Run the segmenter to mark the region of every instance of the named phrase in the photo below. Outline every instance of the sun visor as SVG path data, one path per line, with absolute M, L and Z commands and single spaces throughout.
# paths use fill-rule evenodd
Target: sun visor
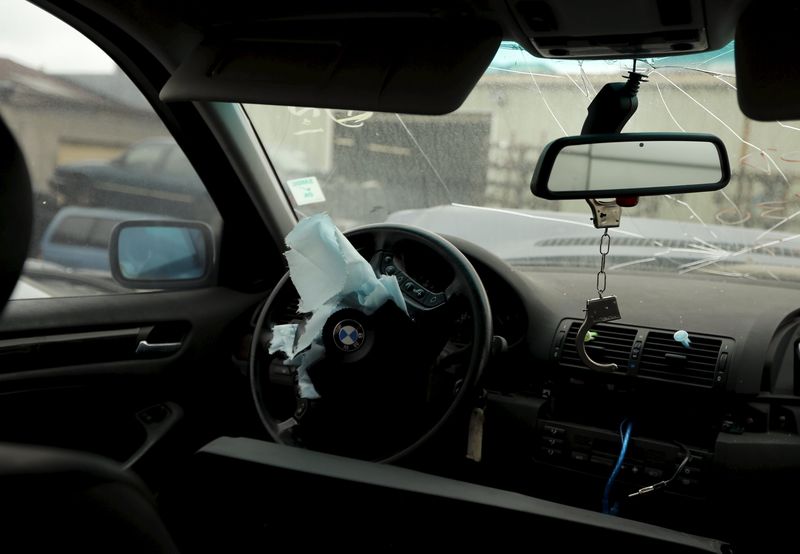
M 460 106 L 488 66 L 501 41 L 501 31 L 495 23 L 480 20 L 458 21 L 432 19 L 400 21 L 384 21 L 372 19 L 272 24 L 258 29 L 257 33 L 232 33 L 204 40 L 178 68 L 162 89 L 160 96 L 163 101 L 224 101 L 437 115 L 451 112 Z
M 767 121 L 786 119 L 800 119 L 800 60 L 797 47 L 797 27 L 800 20 L 800 3 L 794 1 L 781 1 L 754 2 L 743 13 L 737 26 L 735 42 L 735 57 L 739 105 L 743 113 L 754 120 Z

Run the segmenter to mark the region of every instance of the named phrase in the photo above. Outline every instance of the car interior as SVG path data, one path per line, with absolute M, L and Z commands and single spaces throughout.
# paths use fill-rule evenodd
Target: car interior
M 181 149 L 199 179 L 136 181 L 87 160 L 102 149 L 93 141 L 62 140 L 51 171 L 62 180 L 46 187 L 23 116 L 30 107 L 51 120 L 65 102 L 91 94 L 45 66 L 34 78 L 18 67 L 3 79 L 4 36 L 18 36 L 0 23 L 0 422 L 0 528 L 7 551 L 146 552 L 263 552 L 272 549 L 348 548 L 362 550 L 543 548 L 627 552 L 789 552 L 796 540 L 791 500 L 800 490 L 800 305 L 793 240 L 800 238 L 793 152 L 759 135 L 759 123 L 791 134 L 800 129 L 800 66 L 792 36 L 800 5 L 780 0 L 454 0 L 302 3 L 0 0 L 6 11 L 29 9 L 82 35 L 135 85 L 145 102 L 134 110 L 98 91 L 98 111 L 145 127 L 145 108 L 162 130 L 135 137 L 104 123 L 110 161 L 144 138 Z M 524 111 L 538 102 L 530 133 L 547 137 L 535 156 L 517 158 L 521 179 L 507 204 L 440 199 L 461 181 L 477 180 L 481 195 L 491 192 L 481 160 L 507 121 L 460 110 L 479 102 L 486 79 L 503 84 L 486 100 Z M 353 216 L 383 184 L 351 172 L 383 159 L 399 177 L 381 194 L 399 201 L 384 215 Z M 671 92 L 714 123 L 693 125 L 669 102 Z M 716 89 L 690 80 L 696 73 L 727 93 L 723 112 L 709 110 Z M 740 184 L 748 166 L 781 191 Z M 303 169 L 314 158 L 343 161 L 326 175 Z M 664 109 L 663 124 L 642 124 L 654 97 Z M 684 59 L 702 59 L 683 78 L 663 76 Z M 683 217 L 652 215 L 655 202 L 669 202 Z M 83 220 L 51 246 L 65 216 Z M 655 267 L 674 253 L 681 265 L 671 274 Z M 54 92 L 65 96 L 35 105 L 18 100 Z M 544 71 L 574 63 L 584 78 Z M 567 88 L 586 97 L 559 112 Z M 710 221 L 694 198 L 715 198 Z M 769 217 L 743 215 L 745 198 Z M 736 74 L 717 71 L 712 63 L 729 58 Z M 500 66 L 505 51 L 529 65 Z M 309 146 L 302 156 L 288 151 L 302 140 Z M 177 211 L 151 209 L 150 198 Z M 106 221 L 91 245 L 90 230 Z M 390 141 L 397 129 L 407 142 Z

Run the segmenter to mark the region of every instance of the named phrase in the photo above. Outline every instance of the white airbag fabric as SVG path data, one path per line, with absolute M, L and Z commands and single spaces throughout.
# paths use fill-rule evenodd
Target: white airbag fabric
M 311 315 L 304 324 L 274 325 L 269 353 L 284 352 L 292 365 L 297 365 L 300 394 L 301 398 L 314 399 L 320 397 L 307 374 L 308 368 L 325 354 L 321 332 L 329 317 L 337 311 L 346 308 L 356 309 L 367 315 L 371 314 L 391 299 L 404 313 L 408 311 L 396 277 L 383 275 L 379 279 L 370 264 L 364 259 L 335 225 L 327 214 L 318 214 L 300 221 L 286 237 L 286 245 L 290 248 L 285 254 L 288 263 L 290 276 L 300 298 L 298 312 Z

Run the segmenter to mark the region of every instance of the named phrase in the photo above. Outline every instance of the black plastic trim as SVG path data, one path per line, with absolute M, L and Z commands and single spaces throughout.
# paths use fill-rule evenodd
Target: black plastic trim
M 233 509 L 242 509 L 254 502 L 263 503 L 263 495 L 268 493 L 274 505 L 281 506 L 288 496 L 296 498 L 298 489 L 303 491 L 302 500 L 310 509 L 333 502 L 341 508 L 319 523 L 339 530 L 336 524 L 344 518 L 367 526 L 365 532 L 372 530 L 366 520 L 382 514 L 375 524 L 386 528 L 386 538 L 391 536 L 391 530 L 418 529 L 410 524 L 417 518 L 435 522 L 437 530 L 433 535 L 420 535 L 432 542 L 446 540 L 450 544 L 490 545 L 494 548 L 515 544 L 525 535 L 535 537 L 538 545 L 544 547 L 556 546 L 568 551 L 594 543 L 614 544 L 616 552 L 723 552 L 726 545 L 716 540 L 683 533 L 623 518 L 611 517 L 599 513 L 493 488 L 435 476 L 399 467 L 371 463 L 244 438 L 220 437 L 200 450 L 189 473 L 203 481 L 187 484 L 199 494 L 198 501 L 210 502 L 217 490 L 241 499 Z M 454 524 L 460 528 L 490 528 L 492 532 L 452 533 Z M 343 490 L 349 491 L 347 499 L 340 496 Z

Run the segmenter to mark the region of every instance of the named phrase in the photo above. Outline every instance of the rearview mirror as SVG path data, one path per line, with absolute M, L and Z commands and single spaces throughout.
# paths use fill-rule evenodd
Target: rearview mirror
M 110 245 L 110 263 L 113 277 L 117 282 L 129 288 L 152 289 L 186 288 L 210 284 L 214 255 L 212 231 L 206 224 L 198 222 L 176 221 L 142 221 L 120 222 L 113 230 Z
M 643 196 L 719 190 L 728 184 L 731 175 L 726 149 L 721 140 L 713 135 L 680 133 L 637 133 L 630 134 L 586 135 L 560 138 L 548 144 L 541 154 L 532 180 L 531 189 L 534 195 L 546 199 L 567 199 L 610 198 L 630 196 Z

